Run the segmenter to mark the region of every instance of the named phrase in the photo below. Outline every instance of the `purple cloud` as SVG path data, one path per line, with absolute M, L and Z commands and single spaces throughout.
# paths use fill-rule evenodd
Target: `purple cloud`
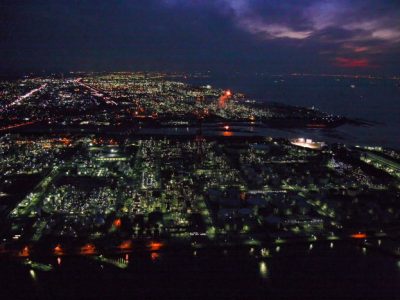
M 201 5 L 212 5 L 224 15 L 230 17 L 238 28 L 263 40 L 291 40 L 300 42 L 297 46 L 320 43 L 331 47 L 333 52 L 345 56 L 374 55 L 397 50 L 400 46 L 400 4 L 392 1 L 356 0 L 327 0 L 323 1 L 317 0 L 290 1 L 272 0 L 225 0 L 203 1 L 163 0 L 170 5 L 188 5 L 194 7 Z M 371 64 L 359 64 L 366 67 Z

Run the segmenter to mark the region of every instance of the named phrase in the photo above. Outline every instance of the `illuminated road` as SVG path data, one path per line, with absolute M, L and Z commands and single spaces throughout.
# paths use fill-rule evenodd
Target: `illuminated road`
M 31 125 L 35 123 L 35 122 L 30 121 L 32 122 L 18 123 L 20 124 L 13 124 L 8 126 L 2 127 L 0 128 L 0 132 L 3 131 L 5 131 L 21 127 Z
M 26 217 L 30 216 L 35 215 L 36 210 L 42 203 L 45 196 L 46 191 L 49 186 L 54 180 L 64 169 L 56 167 L 54 167 L 48 175 L 44 177 L 44 178 L 33 190 L 23 201 L 21 201 L 20 205 L 22 204 L 27 205 L 23 208 L 18 207 L 11 213 L 19 217 Z
M 32 96 L 42 90 L 48 85 L 46 84 L 44 84 L 37 88 L 30 91 L 26 94 L 19 97 L 14 101 L 5 106 L 2 110 L 1 108 L 1 111 L 5 109 L 4 108 L 8 108 L 12 106 L 21 104 L 24 100 Z
M 396 172 L 400 172 L 400 165 L 394 161 L 390 160 L 376 154 L 369 152 L 363 152 L 367 157 L 373 161 L 375 161 L 386 167 L 390 167 L 392 169 Z
M 118 104 L 114 101 L 105 99 L 104 94 L 100 91 L 94 88 L 93 87 L 82 82 L 82 78 L 78 78 L 73 82 L 77 83 L 82 86 L 88 89 L 92 92 L 93 92 L 93 95 L 98 97 L 102 98 L 105 103 L 112 105 L 116 105 Z

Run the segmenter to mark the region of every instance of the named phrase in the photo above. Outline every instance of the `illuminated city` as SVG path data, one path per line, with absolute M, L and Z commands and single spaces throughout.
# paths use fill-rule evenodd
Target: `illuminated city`
M 3 216 L 1 254 L 28 262 L 33 272 L 50 272 L 55 267 L 43 261 L 43 255 L 55 258 L 58 265 L 70 256 L 91 256 L 100 263 L 124 269 L 128 267 L 130 255 L 148 251 L 152 260 L 158 260 L 163 250 L 179 247 L 196 255 L 206 249 L 245 249 L 260 265 L 260 276 L 268 278 L 267 261 L 291 245 L 303 245 L 310 251 L 317 245 L 355 244 L 363 251 L 379 249 L 391 255 L 400 255 L 398 248 L 389 241 L 397 235 L 400 215 L 400 175 L 399 152 L 385 148 L 317 142 L 307 138 L 287 139 L 260 135 L 260 128 L 277 125 L 284 120 L 290 123 L 281 127 L 305 127 L 315 124 L 335 127 L 348 121 L 342 117 L 329 115 L 314 109 L 273 105 L 263 106 L 241 94 L 205 86 L 196 87 L 168 78 L 166 73 L 111 73 L 100 74 L 71 74 L 71 78 L 39 77 L 5 83 L 3 93 L 12 93 L 3 105 L 2 134 L 0 141 L 1 160 L 1 212 Z
M 396 300 L 400 294 L 400 24 L 400 5 L 395 1 L 350 0 L 248 1 L 243 0 L 49 1 L 5 1 L 0 4 L 0 239 L 0 299 L 353 299 Z

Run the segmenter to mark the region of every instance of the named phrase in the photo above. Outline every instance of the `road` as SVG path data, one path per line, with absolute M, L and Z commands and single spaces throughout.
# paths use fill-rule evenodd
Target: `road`
M 106 99 L 103 92 L 102 92 L 97 89 L 96 89 L 89 85 L 82 82 L 82 78 L 77 78 L 74 82 L 88 89 L 92 92 L 93 92 L 93 95 L 98 97 L 102 98 L 102 100 L 108 104 L 113 105 L 117 105 L 117 103 L 115 101 Z
M 47 85 L 48 84 L 43 84 L 38 88 L 34 89 L 23 95 L 18 97 L 15 101 L 12 102 L 7 105 L 5 105 L 5 107 L 1 109 L 1 111 L 12 106 L 21 104 L 24 100 L 30 97 L 44 89 Z

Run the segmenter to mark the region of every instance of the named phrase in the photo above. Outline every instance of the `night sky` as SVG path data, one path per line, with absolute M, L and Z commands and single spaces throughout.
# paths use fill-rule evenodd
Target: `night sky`
M 0 5 L 0 75 L 31 71 L 100 71 L 145 70 L 188 71 L 225 71 L 287 73 L 295 72 L 326 73 L 400 74 L 400 0 L 394 0 L 179 0 L 30 0 L 1 0 Z

